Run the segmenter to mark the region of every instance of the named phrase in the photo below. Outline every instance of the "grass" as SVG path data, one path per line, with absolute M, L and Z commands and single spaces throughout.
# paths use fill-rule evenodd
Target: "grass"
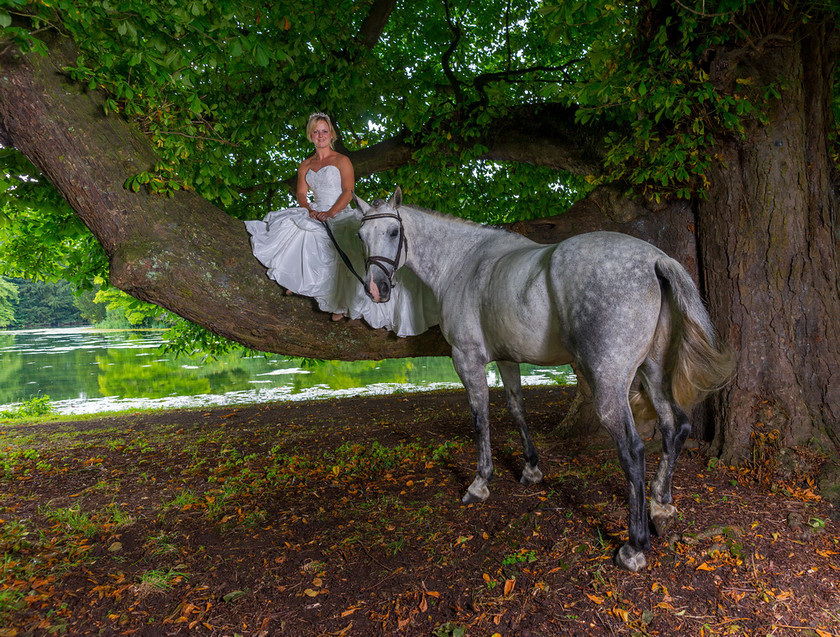
M 186 573 L 182 572 L 176 569 L 183 568 L 183 564 L 166 570 L 158 569 L 150 570 L 143 573 L 139 576 L 138 589 L 141 594 L 147 594 L 157 592 L 166 592 L 171 590 L 178 584 L 184 581 L 188 577 Z
M 13 419 L 36 419 L 53 414 L 54 408 L 48 395 L 45 395 L 32 398 L 23 402 L 12 410 L 0 411 L 0 418 Z
M 39 509 L 39 513 L 48 520 L 63 528 L 66 533 L 71 536 L 79 535 L 84 538 L 90 538 L 96 533 L 99 527 L 96 523 L 92 521 L 89 515 L 81 510 L 81 505 L 78 504 L 72 507 L 62 508 L 53 508 L 49 505 L 45 505 Z

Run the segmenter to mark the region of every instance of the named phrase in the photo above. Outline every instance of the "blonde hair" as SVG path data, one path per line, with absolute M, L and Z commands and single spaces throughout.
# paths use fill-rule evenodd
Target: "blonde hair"
M 306 128 L 306 133 L 307 139 L 312 140 L 312 134 L 319 121 L 325 121 L 328 127 L 330 135 L 330 147 L 334 149 L 334 143 L 337 138 L 337 134 L 329 116 L 324 113 L 316 112 L 310 115 Z

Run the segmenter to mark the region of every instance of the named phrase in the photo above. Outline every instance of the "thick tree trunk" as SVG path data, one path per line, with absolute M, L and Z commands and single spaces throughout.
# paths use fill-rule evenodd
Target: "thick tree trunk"
M 838 265 L 837 202 L 832 165 L 825 133 L 829 128 L 834 63 L 826 52 L 827 36 L 823 28 L 788 43 L 734 59 L 724 52 L 715 60 L 712 77 L 724 85 L 746 77 L 759 87 L 781 80 L 783 95 L 773 106 L 768 124 L 751 126 L 744 140 L 728 140 L 717 149 L 718 160 L 709 176 L 712 187 L 707 199 L 699 204 L 698 227 L 703 279 L 712 314 L 722 335 L 740 354 L 735 380 L 713 399 L 714 448 L 726 461 L 739 461 L 750 455 L 752 436 L 778 430 L 784 448 L 829 436 L 837 445 L 840 428 L 840 305 L 838 301 Z

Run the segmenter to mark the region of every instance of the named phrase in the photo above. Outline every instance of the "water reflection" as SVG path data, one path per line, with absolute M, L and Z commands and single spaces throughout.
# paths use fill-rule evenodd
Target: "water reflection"
M 87 413 L 120 409 L 159 407 L 180 407 L 244 403 L 279 399 L 295 400 L 353 395 L 366 395 L 461 386 L 449 358 L 436 357 L 349 362 L 329 361 L 304 368 L 297 362 L 273 355 L 246 357 L 232 354 L 218 360 L 167 356 L 161 353 L 162 332 L 154 330 L 97 330 L 93 328 L 53 329 L 0 332 L 0 410 L 40 395 L 49 395 L 60 414 Z M 541 384 L 574 379 L 569 368 L 542 368 L 523 365 L 523 383 Z M 490 365 L 487 380 L 498 385 L 496 368 Z

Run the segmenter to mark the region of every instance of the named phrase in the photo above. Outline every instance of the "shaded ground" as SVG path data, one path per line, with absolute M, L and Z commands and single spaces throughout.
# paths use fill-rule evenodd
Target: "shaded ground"
M 529 388 L 526 398 L 546 480 L 535 488 L 518 485 L 521 454 L 498 392 L 493 392 L 495 479 L 491 498 L 486 504 L 461 507 L 458 499 L 471 480 L 475 461 L 465 397 L 460 391 L 131 415 L 86 421 L 32 425 L 0 423 L 0 636 L 61 634 L 80 635 L 427 635 L 440 637 L 508 635 L 840 635 L 840 535 L 829 504 L 816 495 L 809 475 L 771 486 L 756 479 L 764 473 L 761 464 L 742 469 L 719 466 L 689 449 L 675 473 L 675 502 L 682 518 L 671 537 L 655 539 L 645 572 L 633 574 L 616 569 L 610 560 L 626 533 L 625 483 L 610 445 L 601 439 L 563 440 L 550 434 L 571 399 L 567 389 Z M 649 473 L 658 458 L 649 454 Z

